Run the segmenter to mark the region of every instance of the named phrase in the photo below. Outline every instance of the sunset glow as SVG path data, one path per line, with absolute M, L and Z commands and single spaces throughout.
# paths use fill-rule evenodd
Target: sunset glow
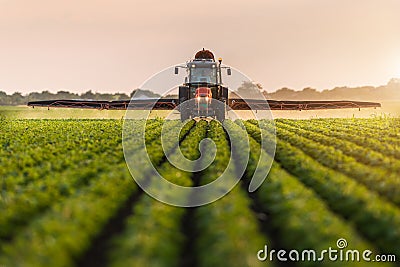
M 194 56 L 192 52 L 205 47 L 214 51 L 217 57 L 222 57 L 225 63 L 238 68 L 269 91 L 285 87 L 296 89 L 311 87 L 321 90 L 341 86 L 383 85 L 395 76 L 400 76 L 400 67 L 393 68 L 393 57 L 399 54 L 400 46 L 400 0 L 313 1 L 309 0 L 287 1 L 216 1 L 206 0 L 201 2 L 176 0 L 166 1 L 98 1 L 1 0 L 0 5 L 0 89 L 9 93 L 17 91 L 25 93 L 35 91 L 49 90 L 55 92 L 63 89 L 75 92 L 83 92 L 89 89 L 100 92 L 129 92 L 155 73 L 173 64 L 186 61 Z

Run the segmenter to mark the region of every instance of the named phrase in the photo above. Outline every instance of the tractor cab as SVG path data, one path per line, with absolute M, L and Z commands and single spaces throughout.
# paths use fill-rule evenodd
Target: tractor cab
M 186 84 L 189 88 L 190 94 L 190 98 L 196 97 L 196 93 L 197 89 L 203 87 L 207 87 L 214 91 L 214 97 L 218 86 L 219 76 L 217 64 L 211 60 L 207 60 L 203 59 L 204 60 L 193 60 L 187 64 L 188 76 L 188 80 Z
M 188 63 L 189 77 L 189 83 L 195 84 L 196 83 L 201 83 L 212 84 L 216 85 L 218 82 L 218 74 L 216 64 L 215 62 L 209 61 L 203 60 L 205 61 L 195 61 Z

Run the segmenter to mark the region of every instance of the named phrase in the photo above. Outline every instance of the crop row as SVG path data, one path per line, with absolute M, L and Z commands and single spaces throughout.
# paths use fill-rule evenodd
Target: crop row
M 398 138 L 399 133 L 400 120 L 392 118 L 383 118 L 381 119 L 374 118 L 370 119 L 332 119 L 312 120 L 312 122 L 319 123 L 322 125 L 331 125 L 335 127 L 335 128 L 339 128 L 345 132 L 351 132 L 358 131 L 364 133 L 369 137 L 377 138 L 381 141 L 399 141 Z
M 398 174 L 380 168 L 376 168 L 360 163 L 352 157 L 348 156 L 341 151 L 333 147 L 322 144 L 313 139 L 318 137 L 312 135 L 305 138 L 302 132 L 284 124 L 278 122 L 277 124 L 276 133 L 277 137 L 299 148 L 304 152 L 325 166 L 343 173 L 366 185 L 370 189 L 376 191 L 389 200 L 396 204 L 400 205 L 400 182 L 398 178 Z
M 83 152 L 85 154 L 86 160 L 81 159 L 82 164 L 78 164 L 78 169 L 73 165 L 57 172 L 57 178 L 54 177 L 54 173 L 44 173 L 37 170 L 42 177 L 31 182 L 25 185 L 19 184 L 13 184 L 14 176 L 8 176 L 3 177 L 3 186 L 2 197 L 0 203 L 0 208 L 2 215 L 0 218 L 0 238 L 8 238 L 12 235 L 22 226 L 32 219 L 32 216 L 48 208 L 52 203 L 61 201 L 71 195 L 82 186 L 88 185 L 96 173 L 109 170 L 109 166 L 122 161 L 117 152 L 119 141 L 114 138 L 106 138 L 102 144 L 104 151 L 114 148 L 108 153 L 99 153 L 95 150 L 92 154 Z M 92 130 L 92 134 L 97 139 L 90 142 L 98 142 L 99 132 L 105 135 L 109 134 L 110 136 L 119 130 L 112 130 L 106 133 L 102 131 L 96 131 L 89 125 L 85 125 Z M 51 160 L 57 163 L 59 161 L 68 161 L 68 159 L 58 159 L 62 156 L 60 155 Z M 23 147 L 29 143 L 30 139 L 26 139 L 20 143 L 20 147 Z M 67 147 L 72 145 L 68 142 L 63 142 Z M 58 126 L 59 122 L 53 122 L 53 126 Z M 16 155 L 25 153 L 22 149 Z M 72 139 L 73 144 L 80 139 Z M 18 169 L 18 166 L 13 166 L 12 169 Z M 63 151 L 62 145 L 57 146 Z M 98 162 L 103 162 L 107 164 L 98 164 Z M 83 148 L 86 142 L 82 142 Z M 47 133 L 45 130 L 42 135 Z M 53 164 L 50 160 L 49 165 Z M 45 161 L 49 159 L 41 159 Z M 71 164 L 75 164 L 72 160 Z
M 194 220 L 197 237 L 195 241 L 196 263 L 200 266 L 272 266 L 272 263 L 264 263 L 257 260 L 256 254 L 267 242 L 265 236 L 260 233 L 257 218 L 250 208 L 251 202 L 246 193 L 240 186 L 237 186 L 225 196 L 217 201 L 205 206 L 200 207 L 195 211 Z M 211 121 L 210 124 L 209 136 L 215 143 L 218 150 L 215 160 L 208 168 L 201 173 L 200 184 L 206 184 L 213 181 L 217 178 L 224 172 L 232 179 L 236 176 L 237 166 L 238 162 L 227 165 L 230 159 L 230 149 L 229 140 L 231 145 L 235 145 L 242 142 L 243 134 L 234 135 L 230 135 L 228 140 L 221 124 L 215 121 Z M 223 126 L 232 130 L 239 127 L 228 121 L 225 121 Z M 244 131 L 245 137 L 248 137 Z
M 5 190 L 18 190 L 17 186 L 24 187 L 30 182 L 36 180 L 41 179 L 44 175 L 55 172 L 61 172 L 68 168 L 78 168 L 88 163 L 93 155 L 102 153 L 106 148 L 99 142 L 103 136 L 111 136 L 120 133 L 121 124 L 107 121 L 102 123 L 86 121 L 82 121 L 80 125 L 72 121 L 7 121 L 0 125 L 2 134 L 0 137 L 0 143 L 3 147 L 0 151 L 0 160 L 1 164 L 0 175 L 3 179 L 3 187 L 6 186 Z M 118 143 L 118 139 L 113 138 L 108 142 L 113 142 Z M 80 151 L 75 150 L 78 143 L 80 146 Z
M 100 233 L 105 224 L 113 217 L 121 206 L 137 190 L 126 168 L 125 163 L 114 163 L 107 169 L 100 172 L 91 173 L 92 179 L 87 186 L 74 192 L 63 201 L 58 201 L 47 211 L 31 221 L 29 225 L 15 235 L 10 242 L 5 242 L 1 247 L 0 263 L 8 266 L 69 266 L 75 260 L 82 256 L 85 251 L 91 246 L 91 240 Z M 115 147 L 109 148 L 108 152 L 117 151 L 121 153 L 122 148 Z M 159 144 L 155 144 L 153 149 L 162 149 Z M 103 161 L 98 161 L 98 165 L 108 164 Z M 110 158 L 114 156 L 109 153 Z
M 389 140 L 380 141 L 380 138 L 373 137 L 369 137 L 365 130 L 360 130 L 345 131 L 346 127 L 337 125 L 333 125 L 329 123 L 323 123 L 323 120 L 310 120 L 312 121 L 305 122 L 302 126 L 303 129 L 312 130 L 316 132 L 321 133 L 328 136 L 352 142 L 360 146 L 362 146 L 378 152 L 389 157 L 393 157 L 400 160 L 400 151 L 398 141 L 398 136 L 395 143 Z M 383 135 L 381 132 L 381 136 Z
M 299 149 L 282 140 L 278 140 L 276 148 L 276 153 L 275 158 L 281 165 L 287 171 L 296 177 L 304 184 L 313 190 L 326 202 L 330 209 L 355 225 L 360 233 L 384 252 L 389 253 L 394 253 L 400 257 L 399 251 L 393 251 L 393 248 L 400 247 L 400 210 L 396 207 L 365 187 L 361 184 L 346 176 L 322 165 Z M 264 129 L 260 129 L 262 134 L 266 138 L 273 138 L 270 132 Z M 268 124 L 261 123 L 262 127 L 268 128 Z
M 87 156 L 89 159 L 80 164 L 72 165 L 64 170 L 57 173 L 57 178 L 54 177 L 54 173 L 39 173 L 42 177 L 26 185 L 15 185 L 12 188 L 7 181 L 12 181 L 12 177 L 3 177 L 3 191 L 2 198 L 0 202 L 0 210 L 2 214 L 0 218 L 0 238 L 10 238 L 19 228 L 27 223 L 34 215 L 44 211 L 55 202 L 61 202 L 77 191 L 80 187 L 88 185 L 93 178 L 95 178 L 97 173 L 106 172 L 112 170 L 113 165 L 117 164 L 123 161 L 120 151 L 121 151 L 120 128 L 116 128 L 107 133 L 102 130 L 97 132 L 92 128 L 87 127 L 92 131 L 93 137 L 90 142 L 96 142 L 104 151 L 99 152 L 95 151 Z M 141 122 L 137 121 L 135 126 L 139 127 Z M 102 143 L 98 143 L 100 138 Z M 101 137 L 96 134 L 101 134 Z M 107 153 L 102 152 L 107 151 Z M 74 164 L 74 162 L 69 163 Z
M 27 128 L 26 132 L 19 132 L 16 138 L 9 137 L 11 129 L 4 129 L 5 131 L 2 142 L 5 149 L 0 150 L 2 167 L 0 173 L 2 177 L 2 189 L 11 192 L 16 192 L 20 193 L 30 187 L 36 188 L 41 186 L 34 184 L 36 182 L 41 183 L 48 177 L 55 173 L 61 174 L 64 172 L 79 171 L 89 165 L 99 157 L 104 156 L 104 152 L 109 150 L 110 147 L 120 147 L 121 141 L 120 137 L 121 127 L 121 122 L 97 121 L 83 121 L 79 123 L 73 123 L 69 121 L 55 121 L 38 123 L 36 120 L 28 124 L 24 121 L 18 121 L 14 122 L 8 121 L 4 124 L 17 129 L 23 128 Z M 134 121 L 134 128 L 139 129 L 144 126 L 145 121 Z M 148 129 L 157 124 L 155 120 L 147 121 Z M 79 144 L 79 151 L 75 148 Z M 123 159 L 120 155 L 118 159 Z M 65 133 L 67 128 L 68 134 Z
M 301 127 L 306 123 L 290 120 L 279 120 L 276 124 L 280 127 L 293 132 L 307 138 L 327 146 L 331 146 L 342 151 L 345 154 L 355 158 L 360 162 L 364 164 L 391 171 L 396 172 L 400 172 L 400 161 L 394 158 L 386 156 L 378 152 L 376 152 L 364 147 L 348 141 L 339 139 L 334 137 L 330 137 L 316 132 L 312 130 L 306 130 Z
M 151 198 L 147 195 L 143 195 L 137 204 L 134 206 L 132 215 L 126 219 L 126 226 L 124 231 L 118 236 L 113 239 L 115 249 L 113 249 L 109 252 L 110 266 L 178 266 L 180 255 L 184 246 L 184 237 L 180 230 L 182 218 L 186 209 L 170 206 Z M 183 154 L 187 159 L 192 160 L 196 159 L 199 155 L 198 144 L 206 135 L 207 129 L 207 121 L 200 121 L 196 125 L 188 134 L 186 138 L 181 142 L 180 147 Z M 158 169 L 159 173 L 166 179 L 178 185 L 185 186 L 191 186 L 193 183 L 191 177 L 191 173 L 180 170 L 176 168 L 167 161 L 162 164 Z M 173 158 L 177 155 L 176 150 L 170 155 Z
M 111 266 L 124 266 L 128 264 L 132 266 L 152 265 L 161 266 L 176 266 L 180 263 L 179 257 L 196 257 L 191 261 L 195 261 L 198 266 L 219 266 L 223 265 L 236 266 L 255 266 L 260 265 L 255 256 L 255 252 L 263 246 L 263 239 L 258 232 L 256 219 L 249 209 L 249 202 L 245 194 L 237 188 L 227 196 L 215 203 L 199 208 L 192 208 L 193 215 L 184 221 L 184 217 L 188 210 L 173 207 L 162 204 L 145 196 L 135 207 L 133 215 L 128 220 L 126 231 L 116 238 L 114 242 L 116 249 L 111 252 Z M 210 167 L 198 174 L 200 185 L 211 181 L 224 172 L 230 155 L 229 144 L 222 126 L 212 121 L 210 127 L 205 128 L 206 122 L 200 121 L 181 144 L 180 149 L 187 158 L 193 160 L 199 156 L 198 147 L 199 141 L 206 137 L 211 138 L 217 147 L 217 155 Z M 189 186 L 193 185 L 193 174 L 178 170 L 166 162 L 158 168 L 163 177 L 177 184 Z M 190 223 L 193 231 L 197 233 L 194 240 L 185 240 L 179 227 L 187 227 L 181 223 Z M 183 255 L 185 246 L 189 241 L 194 248 L 191 255 Z M 230 177 L 234 177 L 235 169 L 233 165 L 228 171 Z M 175 152 L 170 158 L 175 158 Z M 241 218 L 238 222 L 237 218 Z
M 371 151 L 351 140 L 343 141 L 338 137 L 330 138 L 331 131 L 322 124 L 277 120 L 278 139 L 275 162 L 267 150 L 261 150 L 260 142 L 274 143 L 275 126 L 269 121 L 244 121 L 244 128 L 229 120 L 224 121 L 225 132 L 221 123 L 189 120 L 185 123 L 157 119 L 146 121 L 126 120 L 123 126 L 121 121 L 50 121 L 11 121 L 0 126 L 5 133 L 0 142 L 4 149 L 0 151 L 0 166 L 9 168 L 0 173 L 4 175 L 0 198 L 0 266 L 59 266 L 90 265 L 91 253 L 98 248 L 98 262 L 91 265 L 112 266 L 187 266 L 193 263 L 197 266 L 275 266 L 275 262 L 257 260 L 257 252 L 267 244 L 269 248 L 312 249 L 319 251 L 335 246 L 337 239 L 344 238 L 350 243 L 348 248 L 400 255 L 396 248 L 400 247 L 400 210 L 396 204 L 399 185 L 394 178 L 398 170 L 395 157 Z M 150 188 L 157 177 L 143 155 L 149 154 L 149 158 L 160 174 L 169 181 L 182 186 L 206 185 L 225 172 L 231 180 L 237 177 L 241 165 L 246 164 L 246 138 L 250 141 L 250 157 L 245 174 L 237 186 L 223 198 L 206 206 L 187 209 L 174 207 L 161 203 L 145 194 L 134 183 L 124 161 L 124 152 L 132 174 L 140 174 Z M 200 156 L 199 143 L 205 137 L 211 138 L 217 148 L 216 157 L 208 168 L 199 172 L 182 171 L 172 165 L 168 159 L 182 163 L 180 152 L 188 159 L 195 160 Z M 257 191 L 248 194 L 245 190 L 256 170 L 267 170 L 272 161 L 272 166 L 267 178 Z M 206 143 L 202 156 L 206 162 L 212 155 L 208 152 L 214 144 Z M 295 266 L 320 266 L 318 262 L 298 262 Z M 11 153 L 25 159 L 12 166 Z M 109 231 L 113 220 L 118 220 L 119 231 Z M 383 180 L 384 170 L 390 170 L 395 175 Z M 161 133 L 165 126 L 165 143 L 161 145 Z M 160 193 L 170 194 L 169 188 L 160 188 Z M 47 141 L 50 155 L 43 155 Z M 35 155 L 35 146 L 41 157 L 28 160 Z M 323 262 L 335 266 L 340 266 L 342 262 Z M 358 266 L 362 264 L 346 262 L 346 266 Z M 61 157 L 63 163 L 52 163 Z M 346 131 L 346 136 L 350 138 L 351 131 Z M 390 188 L 386 181 L 393 181 Z M 121 128 L 125 132 L 121 140 Z M 385 146 L 382 140 L 376 143 Z M 30 173 L 27 179 L 24 172 Z
M 137 189 L 126 170 L 124 164 L 114 165 L 114 171 L 108 171 L 96 175 L 96 178 L 88 186 L 72 195 L 63 202 L 57 202 L 47 211 L 39 217 L 33 219 L 27 227 L 16 234 L 11 241 L 1 245 L 0 252 L 0 264 L 7 266 L 70 266 L 74 265 L 74 261 L 81 256 L 92 245 L 91 240 L 100 233 L 102 229 L 110 218 L 116 213 L 118 209 Z
M 303 121 L 307 124 L 309 123 L 321 127 L 327 128 L 336 131 L 349 134 L 360 133 L 365 137 L 375 139 L 380 142 L 400 146 L 400 142 L 399 138 L 400 133 L 398 129 L 399 125 L 395 119 L 389 119 L 379 120 L 381 119 L 367 120 L 361 119 L 355 120 L 339 120 L 325 119 L 323 120 L 319 120 Z
M 280 167 L 278 163 L 274 161 L 267 178 L 261 186 L 256 192 L 255 200 L 261 212 L 265 215 L 264 222 L 265 228 L 279 237 L 285 237 L 275 241 L 288 250 L 293 249 L 299 250 L 312 248 L 316 251 L 321 251 L 329 247 L 333 247 L 338 239 L 345 238 L 353 249 L 357 249 L 361 251 L 375 247 L 362 238 L 353 227 L 344 220 L 333 213 L 321 198 L 303 184 L 295 177 L 289 174 Z M 265 150 L 261 150 L 261 146 L 251 137 L 250 140 L 251 151 L 247 174 L 245 180 L 249 181 L 253 175 L 256 168 L 268 169 L 270 160 L 272 160 Z M 250 136 L 254 136 L 261 143 L 260 129 L 251 123 L 245 122 L 245 126 Z M 331 266 L 342 266 L 343 263 L 325 261 L 324 264 Z M 311 262 L 306 266 L 321 266 L 320 262 Z M 345 266 L 359 266 L 359 263 L 349 263 Z

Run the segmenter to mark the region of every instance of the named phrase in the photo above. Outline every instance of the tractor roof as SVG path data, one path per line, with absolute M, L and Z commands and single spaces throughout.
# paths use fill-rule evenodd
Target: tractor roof
M 214 61 L 214 56 L 212 52 L 208 50 L 203 49 L 199 51 L 195 54 L 195 59 L 209 59 Z

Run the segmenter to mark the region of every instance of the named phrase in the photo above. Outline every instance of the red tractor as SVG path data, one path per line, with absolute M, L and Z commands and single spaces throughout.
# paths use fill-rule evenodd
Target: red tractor
M 221 122 L 225 119 L 227 101 L 228 99 L 228 88 L 223 86 L 222 81 L 222 68 L 227 68 L 227 75 L 231 75 L 231 69 L 227 67 L 222 67 L 222 59 L 215 61 L 213 53 L 204 49 L 196 53 L 195 58 L 182 67 L 186 69 L 188 74 L 183 85 L 179 87 L 179 110 L 181 114 L 181 120 L 183 121 L 190 118 L 201 117 L 208 117 L 215 118 Z M 178 74 L 178 66 L 175 69 L 175 74 Z M 195 101 L 187 101 L 193 99 Z

